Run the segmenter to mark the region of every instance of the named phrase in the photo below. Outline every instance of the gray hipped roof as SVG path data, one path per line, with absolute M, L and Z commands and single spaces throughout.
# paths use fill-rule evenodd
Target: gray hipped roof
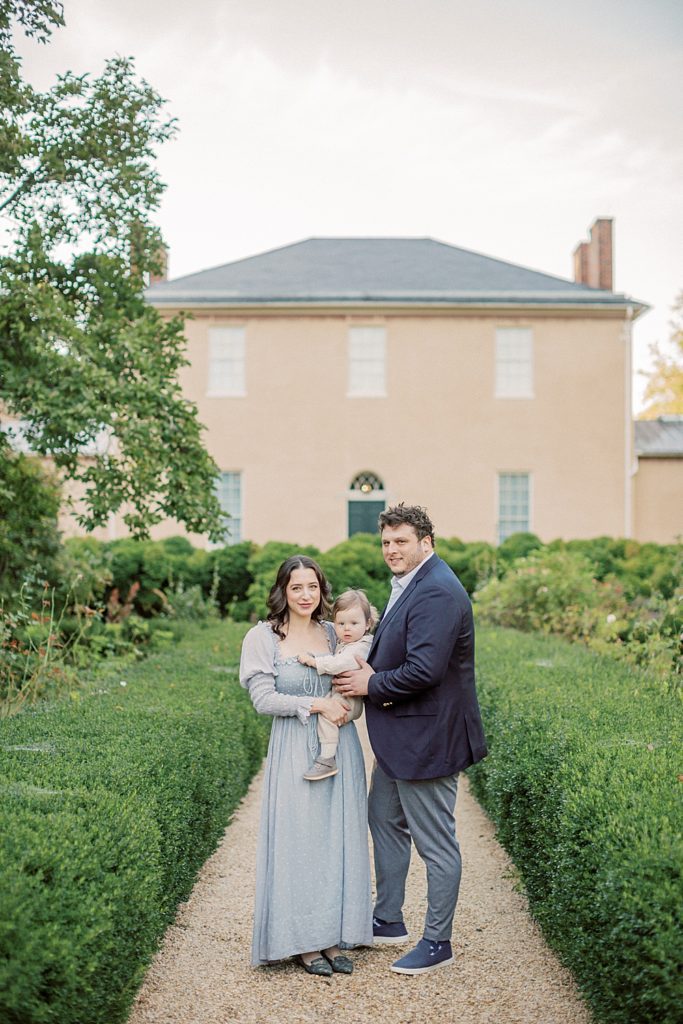
M 157 283 L 146 290 L 147 301 L 156 306 L 321 304 L 326 305 L 377 304 L 462 305 L 513 305 L 615 308 L 632 306 L 635 316 L 648 307 L 617 293 L 599 290 L 427 238 L 313 238 L 173 280 Z
M 683 416 L 670 415 L 651 420 L 635 420 L 635 453 L 640 457 L 660 458 L 683 457 Z

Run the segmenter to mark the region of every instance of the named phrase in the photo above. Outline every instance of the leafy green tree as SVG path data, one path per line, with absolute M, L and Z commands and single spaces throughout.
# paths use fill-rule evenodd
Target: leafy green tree
M 110 512 L 120 510 L 133 535 L 145 537 L 152 525 L 170 517 L 184 523 L 188 529 L 220 540 L 224 533 L 214 486 L 217 468 L 203 446 L 196 408 L 182 396 L 177 372 L 186 362 L 182 318 L 167 320 L 144 302 L 143 289 L 149 274 L 159 270 L 163 241 L 151 218 L 165 189 L 155 169 L 155 149 L 174 134 L 175 123 L 163 115 L 164 100 L 143 80 L 136 79 L 131 59 L 112 58 L 99 77 L 65 73 L 48 92 L 38 92 L 23 80 L 10 33 L 14 21 L 39 43 L 47 41 L 53 28 L 63 24 L 62 5 L 51 0 L 0 0 L 0 213 L 8 243 L 0 257 L 0 407 L 6 433 L 0 433 L 0 460 L 9 458 L 8 424 L 20 419 L 33 452 L 50 457 L 65 477 L 82 483 L 86 504 L 78 519 L 87 530 L 106 522 Z
M 671 339 L 673 351 L 670 355 L 662 350 L 656 342 L 649 348 L 654 361 L 653 368 L 649 375 L 644 394 L 646 407 L 639 418 L 651 419 L 664 415 L 683 415 L 683 292 L 680 292 L 673 308 L 674 318 L 671 324 L 672 330 Z

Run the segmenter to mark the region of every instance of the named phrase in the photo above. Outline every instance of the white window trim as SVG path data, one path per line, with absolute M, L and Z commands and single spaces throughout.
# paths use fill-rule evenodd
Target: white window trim
M 524 401 L 535 398 L 535 340 L 533 327 L 524 325 L 499 325 L 495 328 L 494 341 L 494 397 L 498 400 Z M 529 370 L 530 378 L 528 389 L 525 393 L 513 394 L 502 393 L 499 389 L 498 333 L 507 330 L 524 330 L 530 332 L 530 351 Z
M 213 324 L 208 328 L 207 343 L 207 382 L 206 397 L 211 398 L 241 398 L 247 396 L 246 381 L 247 370 L 246 366 L 247 352 L 246 324 Z M 242 360 L 242 377 L 243 383 L 241 388 L 215 387 L 211 387 L 211 335 L 212 331 L 227 330 L 241 330 L 243 347 Z
M 495 483 L 495 499 L 494 516 L 496 545 L 503 543 L 500 539 L 500 479 L 501 475 L 509 475 L 513 474 L 526 475 L 528 478 L 528 524 L 525 532 L 534 532 L 534 476 L 533 472 L 527 469 L 515 468 L 516 469 L 506 468 L 496 470 Z
M 363 399 L 386 398 L 387 394 L 386 378 L 387 368 L 387 330 L 385 324 L 370 323 L 354 323 L 347 326 L 347 385 L 346 398 Z M 351 385 L 351 367 L 352 363 L 351 346 L 352 331 L 359 330 L 365 330 L 369 329 L 383 332 L 382 359 L 382 373 L 383 381 L 381 389 L 364 392 L 352 390 Z

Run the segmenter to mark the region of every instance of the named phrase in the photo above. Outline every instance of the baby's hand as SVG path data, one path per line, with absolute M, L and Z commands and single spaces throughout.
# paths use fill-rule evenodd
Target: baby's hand
M 306 654 L 301 654 L 298 656 L 298 660 L 300 663 L 309 667 L 315 667 L 315 659 L 312 655 Z

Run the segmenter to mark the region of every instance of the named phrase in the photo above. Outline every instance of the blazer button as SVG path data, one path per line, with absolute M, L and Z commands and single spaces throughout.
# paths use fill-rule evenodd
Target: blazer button
M 393 706 L 393 702 L 384 702 L 382 706 L 384 707 L 388 707 Z

